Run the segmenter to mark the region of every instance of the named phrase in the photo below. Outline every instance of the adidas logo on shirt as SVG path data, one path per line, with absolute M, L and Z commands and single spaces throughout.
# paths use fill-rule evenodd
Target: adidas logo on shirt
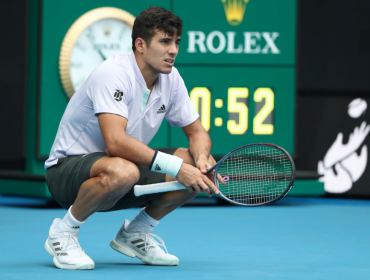
M 166 108 L 164 104 L 163 104 L 159 110 L 158 109 L 157 114 L 164 113 L 166 112 Z
M 155 171 L 157 171 L 161 170 L 161 169 L 158 164 L 156 164 Z

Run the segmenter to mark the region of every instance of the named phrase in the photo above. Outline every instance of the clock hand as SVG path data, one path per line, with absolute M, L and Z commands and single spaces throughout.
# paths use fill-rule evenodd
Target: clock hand
M 97 48 L 98 51 L 100 55 L 103 59 L 104 60 L 106 60 L 106 58 L 101 51 L 100 48 Z
M 102 58 L 104 60 L 106 60 L 106 57 L 105 57 L 100 49 L 100 48 L 97 47 L 93 40 L 92 36 L 87 35 L 87 36 L 89 39 L 93 46 L 93 48 L 96 48 L 99 54 Z

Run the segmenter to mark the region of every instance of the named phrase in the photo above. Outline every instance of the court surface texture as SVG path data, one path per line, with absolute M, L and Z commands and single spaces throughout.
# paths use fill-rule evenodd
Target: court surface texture
M 370 279 L 370 201 L 317 198 L 285 198 L 273 205 L 261 207 L 210 206 L 188 206 L 182 207 L 164 218 L 154 232 L 164 240 L 169 252 L 179 257 L 181 263 L 175 267 L 165 267 L 144 265 L 139 259 L 133 259 L 120 254 L 110 248 L 109 243 L 115 236 L 125 218 L 131 219 L 138 213 L 139 208 L 107 213 L 95 213 L 81 228 L 79 238 L 81 246 L 96 263 L 95 271 L 73 271 L 57 269 L 44 249 L 44 244 L 51 224 L 54 218 L 63 217 L 66 211 L 58 208 L 50 208 L 41 200 L 4 197 L 0 196 L 0 249 L 0 279 L 147 279 L 285 279 L 301 280 L 306 279 Z

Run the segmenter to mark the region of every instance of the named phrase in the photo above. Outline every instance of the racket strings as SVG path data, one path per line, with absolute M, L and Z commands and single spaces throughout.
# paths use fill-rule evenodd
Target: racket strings
M 237 151 L 226 159 L 219 168 L 218 172 L 223 177 L 228 176 L 229 180 L 226 185 L 219 184 L 220 192 L 227 198 L 236 202 L 250 205 L 259 204 L 263 204 L 273 200 L 281 196 L 288 186 L 292 178 L 292 168 L 290 160 L 284 153 L 275 147 L 263 145 L 255 145 Z

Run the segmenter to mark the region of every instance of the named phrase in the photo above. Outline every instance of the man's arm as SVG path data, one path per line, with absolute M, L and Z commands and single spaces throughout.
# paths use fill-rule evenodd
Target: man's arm
M 198 118 L 194 123 L 182 128 L 188 139 L 189 143 L 189 150 L 196 164 L 196 167 L 204 174 L 212 167 L 216 164 L 216 162 L 210 153 L 212 144 L 209 135 L 201 124 L 200 120 Z M 209 179 L 213 181 L 214 171 L 213 171 L 208 174 Z M 226 184 L 219 173 L 217 177 L 221 183 Z
M 105 144 L 107 155 L 111 157 L 120 157 L 142 166 L 149 167 L 156 152 L 141 142 L 131 137 L 126 134 L 127 119 L 115 114 L 104 113 L 98 115 L 99 124 Z M 211 181 L 196 168 L 188 164 L 183 163 L 176 177 L 180 183 L 187 187 L 189 191 L 196 190 L 199 194 L 203 191 L 209 196 L 209 186 L 215 192 L 217 193 L 217 189 Z
M 118 115 L 106 113 L 107 114 L 99 114 L 98 117 L 99 124 L 103 137 L 105 144 L 106 152 L 108 156 L 113 157 L 120 157 L 128 160 L 134 163 L 148 168 L 154 156 L 155 151 L 150 148 L 146 145 L 136 139 L 126 135 L 127 119 L 122 117 Z
M 206 165 L 210 156 L 211 146 L 211 140 L 208 134 L 202 125 L 199 119 L 187 126 L 182 128 L 188 139 L 189 143 L 189 151 L 195 161 L 197 167 L 201 170 L 206 170 L 213 166 Z

